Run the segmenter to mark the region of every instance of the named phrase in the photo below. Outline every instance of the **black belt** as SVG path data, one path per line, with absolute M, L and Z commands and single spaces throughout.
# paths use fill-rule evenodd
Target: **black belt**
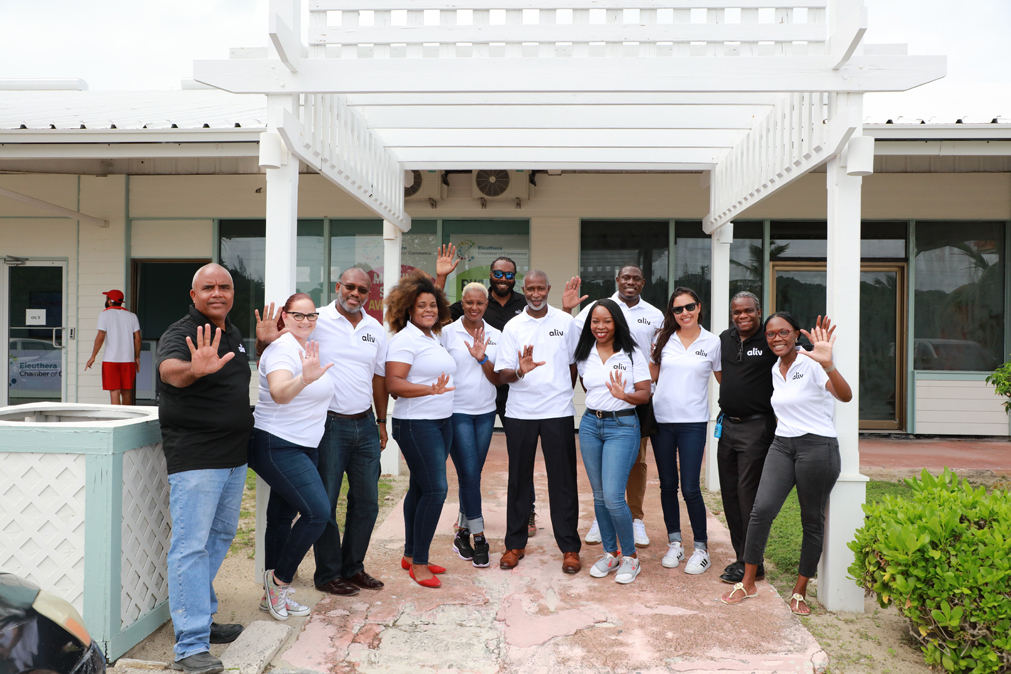
M 587 408 L 586 412 L 599 418 L 613 418 L 633 415 L 637 414 L 635 408 L 616 411 L 598 411 Z
M 358 420 L 366 418 L 371 413 L 371 409 L 369 409 L 360 413 L 348 415 L 339 413 L 332 411 L 327 411 L 327 416 L 331 418 L 335 418 L 351 420 Z
M 733 423 L 738 424 L 752 420 L 761 419 L 773 416 L 774 415 L 760 413 L 742 417 L 735 417 L 725 414 L 724 413 L 723 418 Z

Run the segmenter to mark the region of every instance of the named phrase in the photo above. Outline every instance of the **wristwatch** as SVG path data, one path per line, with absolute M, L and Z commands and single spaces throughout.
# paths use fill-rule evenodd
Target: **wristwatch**
M 478 361 L 477 361 L 479 365 L 482 365 L 489 361 L 488 355 L 484 355 L 482 359 Z
M 376 421 L 377 425 L 380 424 L 384 424 L 386 423 L 386 419 L 384 418 L 377 418 Z

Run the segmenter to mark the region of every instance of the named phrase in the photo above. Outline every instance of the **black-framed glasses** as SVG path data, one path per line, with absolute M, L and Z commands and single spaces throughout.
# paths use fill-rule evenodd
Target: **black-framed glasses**
M 310 322 L 314 322 L 318 319 L 319 313 L 317 312 L 309 313 L 293 312 L 285 312 L 288 316 L 292 317 L 295 321 L 301 321 L 307 318 Z
M 764 333 L 768 341 L 778 336 L 784 339 L 790 335 L 794 331 L 789 329 L 782 329 L 774 331 L 768 331 Z
M 363 286 L 359 286 L 355 284 L 351 283 L 340 283 L 349 293 L 357 290 L 360 294 L 365 295 L 369 295 L 371 290 L 370 287 Z
M 698 306 L 698 302 L 694 302 L 681 306 L 676 306 L 672 307 L 672 311 L 675 315 L 679 315 L 686 311 L 691 312 L 695 311 Z
M 507 272 L 500 270 L 492 270 L 492 276 L 496 279 L 500 279 L 504 278 L 508 280 L 512 280 L 515 278 L 516 272 Z

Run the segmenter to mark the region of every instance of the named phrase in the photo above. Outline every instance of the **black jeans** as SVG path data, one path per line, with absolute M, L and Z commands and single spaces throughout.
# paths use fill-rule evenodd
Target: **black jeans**
M 759 418 L 749 419 L 740 423 L 733 423 L 724 416 L 721 436 L 718 443 L 717 457 L 722 501 L 732 544 L 738 561 L 743 561 L 747 529 L 766 458 L 775 433 L 776 419 L 774 415 L 765 415 Z
M 745 547 L 744 562 L 751 564 L 761 565 L 771 525 L 793 487 L 796 485 L 802 520 L 803 536 L 798 574 L 809 578 L 815 576 L 823 547 L 824 529 L 824 512 L 832 489 L 840 473 L 840 457 L 838 439 L 809 434 L 797 437 L 775 437 L 766 459 L 754 507 L 751 514 Z
M 576 451 L 574 417 L 529 420 L 506 417 L 504 421 L 509 459 L 507 503 L 507 521 L 505 543 L 506 549 L 522 549 L 526 547 L 528 536 L 527 526 L 534 492 L 533 474 L 538 438 L 540 439 L 548 480 L 550 515 L 556 543 L 562 552 L 580 552 L 581 542 L 577 529 L 578 515 L 578 498 L 576 478 Z

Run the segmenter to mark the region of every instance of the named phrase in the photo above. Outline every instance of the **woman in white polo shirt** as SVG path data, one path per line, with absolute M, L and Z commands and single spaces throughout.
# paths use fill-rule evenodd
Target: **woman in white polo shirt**
M 679 482 L 678 469 L 680 465 L 680 485 L 692 528 L 694 550 L 685 568 L 687 574 L 702 574 L 710 565 L 707 543 L 706 510 L 701 491 L 700 478 L 709 418 L 708 391 L 710 372 L 720 381 L 721 351 L 719 338 L 700 326 L 702 304 L 696 292 L 683 286 L 674 290 L 667 307 L 663 324 L 654 343 L 650 368 L 657 386 L 652 400 L 659 430 L 653 438 L 653 447 L 661 488 L 661 502 L 668 535 L 668 550 L 661 562 L 665 568 L 676 568 L 684 557 L 678 496 Z
M 452 416 L 454 401 L 453 378 L 457 370 L 456 362 L 440 341 L 441 327 L 450 321 L 450 308 L 443 292 L 435 287 L 430 277 L 420 270 L 406 276 L 391 290 L 387 299 L 386 320 L 395 335 L 388 344 L 386 370 L 387 390 L 397 398 L 392 414 L 392 432 L 410 469 L 410 484 L 404 501 L 405 549 L 401 565 L 419 585 L 434 588 L 442 584 L 434 574 L 445 572 L 445 568 L 429 563 L 429 552 L 447 493 L 446 464 L 453 438 Z
M 591 308 L 574 351 L 577 369 L 586 394 L 586 409 L 579 425 L 580 452 L 593 491 L 594 509 L 605 553 L 591 568 L 590 575 L 599 579 L 616 570 L 615 582 L 626 584 L 633 582 L 641 570 L 635 544 L 632 515 L 625 497 L 629 474 L 638 457 L 640 441 L 639 423 L 635 407 L 646 402 L 650 397 L 651 380 L 648 361 L 636 345 L 622 311 L 612 299 L 596 301 Z
M 320 365 L 318 342 L 307 341 L 315 327 L 318 316 L 312 299 L 305 293 L 296 293 L 286 300 L 278 320 L 278 330 L 288 329 L 264 350 L 259 362 L 259 396 L 254 413 L 254 428 L 249 445 L 249 466 L 272 487 L 266 514 L 264 595 L 260 608 L 281 621 L 291 615 L 309 615 L 309 608 L 293 601 L 290 584 L 302 559 L 323 532 L 330 515 L 329 500 L 317 468 L 319 454 L 317 449 L 324 432 L 328 406 L 334 395 L 331 379 L 322 375 L 334 364 Z
M 823 546 L 825 509 L 829 495 L 840 473 L 840 453 L 834 422 L 834 400 L 849 402 L 852 398 L 851 388 L 832 362 L 835 329 L 828 317 L 818 317 L 816 327 L 808 333 L 790 313 L 780 312 L 767 317 L 765 333 L 770 349 L 780 358 L 773 366 L 773 388 L 772 405 L 778 421 L 775 436 L 767 457 L 750 519 L 744 554 L 745 572 L 743 580 L 720 599 L 726 604 L 736 604 L 758 593 L 755 582 L 758 565 L 762 562 L 771 525 L 791 490 L 796 485 L 803 529 L 799 574 L 789 602 L 791 610 L 798 615 L 807 615 L 811 612 L 805 600 L 808 580 L 815 575 Z M 812 351 L 797 349 L 797 341 L 802 334 L 813 344 Z
M 484 533 L 481 497 L 481 475 L 492 437 L 496 407 L 497 387 L 501 381 L 493 367 L 502 333 L 483 320 L 488 304 L 488 290 L 483 284 L 474 282 L 463 287 L 461 302 L 464 313 L 461 318 L 445 327 L 441 334 L 442 343 L 457 363 L 457 370 L 454 377 L 453 438 L 450 454 L 458 474 L 460 511 L 458 520 L 459 528 L 454 538 L 453 548 L 460 558 L 480 568 L 488 567 L 490 549 Z

